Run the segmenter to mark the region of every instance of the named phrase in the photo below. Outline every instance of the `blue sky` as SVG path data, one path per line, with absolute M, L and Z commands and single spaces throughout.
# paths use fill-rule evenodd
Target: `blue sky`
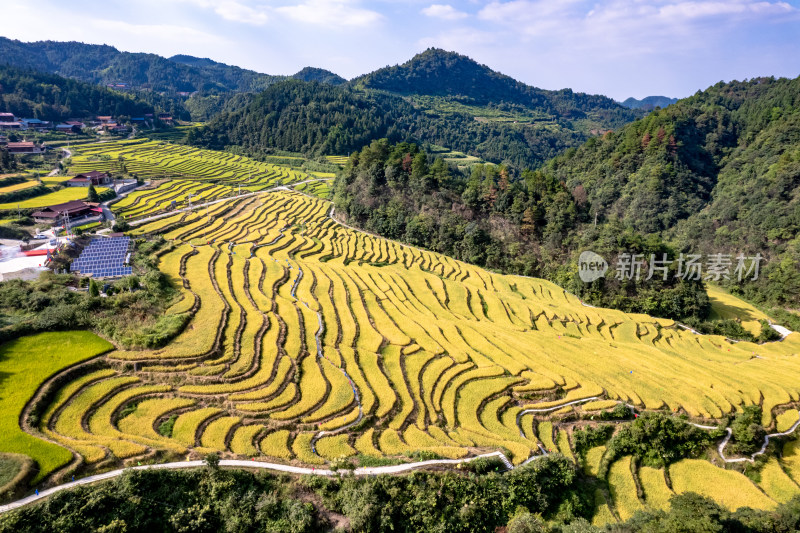
M 571 88 L 577 91 L 605 94 L 618 99 L 659 94 L 684 97 L 719 81 L 766 75 L 797 77 L 800 73 L 800 0 L 785 2 L 769 0 L 631 0 L 588 1 L 498 0 L 491 1 L 351 0 L 122 0 L 87 1 L 39 0 L 31 2 L 3 0 L 3 36 L 27 41 L 48 39 L 110 44 L 126 51 L 150 52 L 168 56 L 182 52 L 273 74 L 291 74 L 308 65 L 327 68 L 347 78 L 404 61 L 431 45 L 456 51 L 529 84 L 548 89 Z

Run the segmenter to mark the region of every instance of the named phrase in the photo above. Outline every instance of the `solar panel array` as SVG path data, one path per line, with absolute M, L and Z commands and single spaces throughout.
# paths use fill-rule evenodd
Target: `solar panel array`
M 129 259 L 131 244 L 129 237 L 113 237 L 107 238 L 93 239 L 83 250 L 80 256 L 70 266 L 71 272 L 78 272 L 82 275 L 91 275 L 95 277 L 118 277 L 132 274 L 132 268 L 126 265 Z

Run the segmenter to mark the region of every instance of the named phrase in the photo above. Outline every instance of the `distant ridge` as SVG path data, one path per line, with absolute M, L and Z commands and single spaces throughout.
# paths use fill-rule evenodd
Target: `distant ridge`
M 648 96 L 640 100 L 632 97 L 628 98 L 621 103 L 622 106 L 632 109 L 640 109 L 649 111 L 654 109 L 657 107 L 666 107 L 677 102 L 678 98 L 672 98 L 664 96 Z
M 622 111 L 620 104 L 605 96 L 576 93 L 569 89 L 550 91 L 530 86 L 492 69 L 458 53 L 430 47 L 403 64 L 380 69 L 352 80 L 353 85 L 388 91 L 404 95 L 423 95 L 449 98 L 471 105 L 497 104 L 501 102 L 518 105 L 556 117 L 573 119 L 584 116 L 587 111 L 608 110 Z M 623 122 L 635 117 L 629 116 Z

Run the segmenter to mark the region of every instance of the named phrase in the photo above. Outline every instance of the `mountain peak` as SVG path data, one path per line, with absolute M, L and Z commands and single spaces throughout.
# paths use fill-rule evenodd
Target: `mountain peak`
M 325 69 L 307 66 L 302 69 L 290 77 L 307 82 L 314 81 L 321 83 L 326 83 L 332 85 L 340 85 L 348 81 L 337 74 Z
M 197 67 L 206 67 L 210 66 L 221 65 L 221 63 L 214 61 L 209 58 L 201 58 L 189 55 L 182 54 L 178 54 L 168 58 L 169 60 L 174 62 Z
M 358 81 L 366 87 L 385 90 L 395 93 L 463 97 L 481 102 L 496 98 L 508 100 L 513 99 L 513 94 L 519 91 L 524 85 L 503 74 L 498 73 L 466 56 L 454 52 L 436 48 L 429 48 L 400 65 L 383 68 L 361 77 Z
M 640 100 L 632 97 L 630 97 L 620 103 L 625 107 L 632 109 L 640 109 L 648 111 L 652 110 L 656 107 L 666 107 L 678 101 L 678 99 L 664 96 L 648 96 Z

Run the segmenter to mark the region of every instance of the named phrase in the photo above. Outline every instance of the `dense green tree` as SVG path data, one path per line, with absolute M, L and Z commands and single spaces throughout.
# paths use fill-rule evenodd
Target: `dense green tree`
M 88 191 L 87 200 L 90 202 L 97 202 L 99 201 L 99 197 L 94 185 L 90 184 Z
M 747 454 L 751 454 L 760 449 L 763 443 L 766 432 L 761 424 L 762 416 L 762 408 L 758 405 L 744 406 L 741 411 L 735 416 L 731 424 L 732 438 L 730 448 L 734 453 Z

